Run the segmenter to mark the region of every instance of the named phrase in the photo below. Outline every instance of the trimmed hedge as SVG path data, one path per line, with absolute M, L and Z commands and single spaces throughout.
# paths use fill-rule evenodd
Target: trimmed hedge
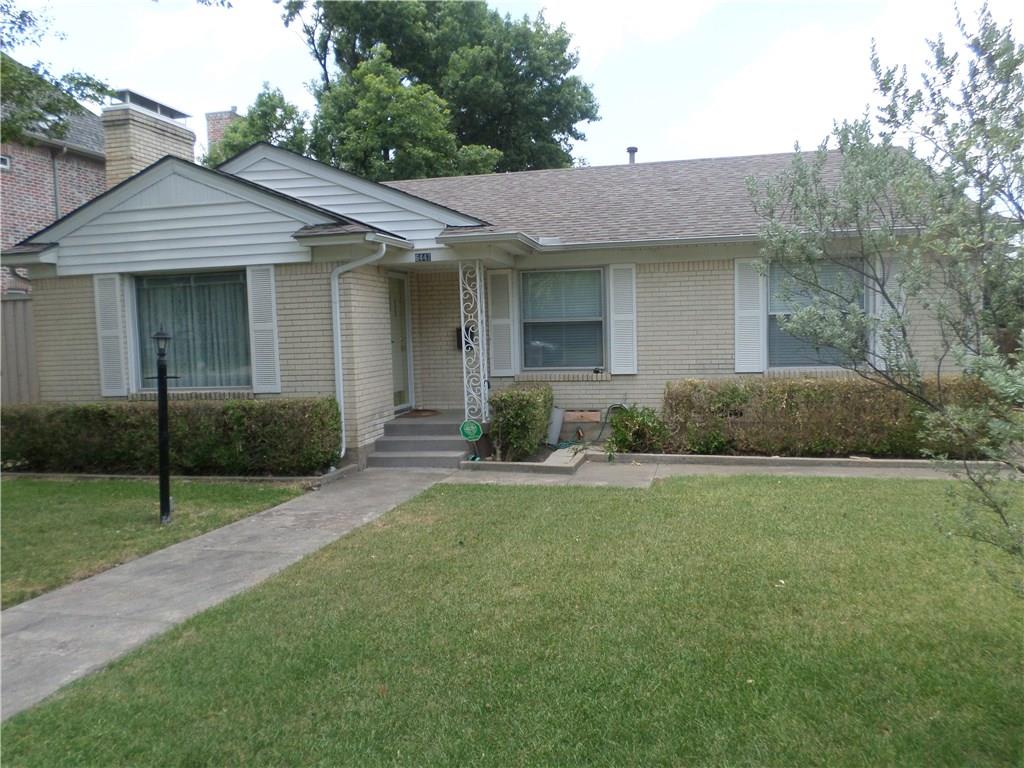
M 666 387 L 662 416 L 669 433 L 666 449 L 674 453 L 776 455 L 781 456 L 837 456 L 860 455 L 882 457 L 920 458 L 924 448 L 957 457 L 968 452 L 953 446 L 926 445 L 921 435 L 922 420 L 909 396 L 860 379 L 755 379 L 709 381 L 689 380 L 671 383 Z M 984 388 L 974 380 L 959 378 L 942 382 L 947 402 L 980 403 L 986 398 Z
M 170 401 L 169 414 L 172 472 L 189 475 L 309 475 L 326 468 L 337 459 L 340 425 L 337 404 L 333 398 L 311 399 L 266 399 L 214 401 Z M 144 402 L 10 406 L 0 410 L 0 428 L 3 436 L 2 457 L 4 467 L 31 471 L 136 474 L 155 474 L 158 470 L 157 423 L 156 402 Z
M 495 392 L 490 396 L 491 420 L 489 433 L 499 460 L 519 461 L 529 457 L 539 449 L 545 440 L 553 403 L 553 392 L 548 384 L 517 386 Z

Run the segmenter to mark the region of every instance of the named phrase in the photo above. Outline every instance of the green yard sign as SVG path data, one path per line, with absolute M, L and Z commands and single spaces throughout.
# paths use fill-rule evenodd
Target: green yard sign
M 470 419 L 462 422 L 460 426 L 460 434 L 466 441 L 475 442 L 481 438 L 483 433 L 481 423 Z

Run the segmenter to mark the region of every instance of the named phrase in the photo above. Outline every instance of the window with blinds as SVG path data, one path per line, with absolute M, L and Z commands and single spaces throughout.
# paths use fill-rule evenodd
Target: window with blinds
M 789 334 L 782 327 L 783 318 L 801 308 L 809 306 L 815 300 L 812 288 L 803 284 L 787 271 L 783 265 L 774 262 L 769 268 L 768 295 L 768 366 L 773 367 L 799 367 L 832 366 L 842 364 L 842 357 L 839 351 L 831 347 L 816 347 L 812 342 Z M 825 289 L 844 299 L 847 303 L 864 308 L 865 295 L 862 276 L 851 266 L 829 262 L 817 267 L 814 281 Z
M 575 270 L 525 272 L 521 274 L 521 308 L 523 367 L 527 369 L 590 369 L 604 367 L 604 307 L 602 269 L 581 269 Z

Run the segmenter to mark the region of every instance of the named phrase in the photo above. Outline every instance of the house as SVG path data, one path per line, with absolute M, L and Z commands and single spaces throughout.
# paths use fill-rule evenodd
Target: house
M 189 116 L 124 88 L 114 94 L 100 116 L 87 111 L 65 117 L 66 131 L 60 138 L 30 133 L 31 143 L 7 143 L 0 145 L 0 251 L 5 251 L 30 235 L 79 207 L 126 177 L 168 154 L 192 161 L 195 135 L 180 122 Z M 29 290 L 28 280 L 3 268 L 0 273 L 3 289 Z M 170 120 L 156 120 L 155 116 L 170 117 Z M 111 160 L 108 165 L 108 146 Z
M 747 177 L 775 174 L 791 164 L 790 153 L 377 183 L 266 144 L 258 144 L 213 170 L 167 156 L 29 238 L 5 258 L 32 271 L 34 285 L 41 399 L 79 402 L 152 397 L 154 358 L 149 337 L 162 325 L 174 335 L 170 357 L 177 396 L 193 398 L 335 396 L 343 405 L 342 445 L 347 457 L 364 463 L 389 422 L 407 408 L 431 408 L 486 419 L 488 391 L 518 382 L 551 382 L 558 406 L 600 410 L 620 401 L 659 406 L 666 381 L 689 377 L 833 375 L 838 369 L 779 327 L 780 306 L 758 266 L 758 222 L 747 191 Z M 937 324 L 924 322 L 915 347 L 939 342 Z

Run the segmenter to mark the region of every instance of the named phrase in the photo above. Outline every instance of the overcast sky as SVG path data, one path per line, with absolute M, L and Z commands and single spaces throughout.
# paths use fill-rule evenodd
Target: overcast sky
M 491 5 L 517 16 L 544 11 L 549 22 L 565 22 L 580 53 L 579 75 L 593 86 L 603 119 L 584 127 L 587 137 L 574 153 L 594 166 L 626 162 L 625 146 L 638 145 L 638 162 L 787 151 L 797 142 L 813 147 L 826 135 L 835 118 L 860 116 L 873 99 L 869 63 L 870 43 L 876 38 L 884 62 L 906 64 L 918 72 L 928 53 L 923 40 L 939 33 L 955 36 L 953 3 L 942 0 L 884 0 L 800 2 L 685 0 L 638 2 L 504 0 Z M 313 104 L 307 84 L 319 74 L 297 30 L 283 27 L 280 7 L 270 0 L 235 0 L 231 9 L 202 7 L 192 0 L 22 0 L 25 7 L 44 8 L 64 39 L 48 38 L 41 47 L 14 52 L 26 64 L 41 58 L 59 72 L 76 69 L 98 76 L 116 88 L 129 88 L 194 116 L 187 122 L 197 135 L 197 157 L 205 150 L 205 113 L 235 107 L 244 112 L 266 81 L 282 89 L 288 99 L 312 112 Z M 1020 38 L 1022 7 L 1012 0 L 991 0 L 990 5 L 999 22 L 1013 21 Z M 958 0 L 963 15 L 973 20 L 981 0 Z

